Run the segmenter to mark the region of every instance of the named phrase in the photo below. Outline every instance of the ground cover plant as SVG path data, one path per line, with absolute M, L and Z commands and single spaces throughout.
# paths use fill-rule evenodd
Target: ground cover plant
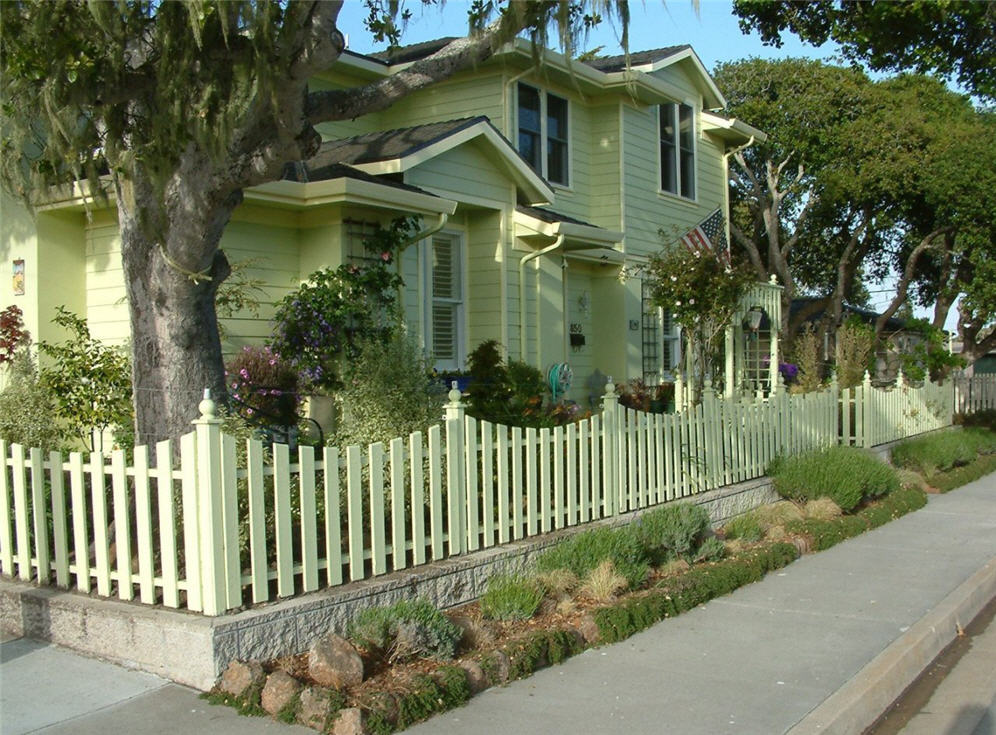
M 896 465 L 919 472 L 929 478 L 935 474 L 968 464 L 982 455 L 996 454 L 996 433 L 984 427 L 967 427 L 962 430 L 949 430 L 914 439 L 903 441 L 892 449 L 892 460 Z

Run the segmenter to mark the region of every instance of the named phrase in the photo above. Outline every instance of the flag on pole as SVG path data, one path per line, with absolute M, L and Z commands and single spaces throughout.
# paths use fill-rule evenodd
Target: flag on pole
M 681 241 L 690 252 L 703 254 L 712 253 L 720 262 L 729 263 L 729 255 L 723 215 L 721 209 L 717 209 L 712 214 L 687 233 L 681 237 Z

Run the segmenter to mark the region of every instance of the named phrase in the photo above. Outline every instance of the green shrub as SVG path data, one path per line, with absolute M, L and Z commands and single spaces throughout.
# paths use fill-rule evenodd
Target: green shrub
M 649 573 L 650 564 L 647 552 L 630 526 L 615 528 L 600 528 L 579 533 L 559 543 L 539 556 L 536 565 L 538 571 L 550 571 L 556 569 L 568 569 L 580 578 L 586 577 L 605 560 L 610 560 L 618 573 L 625 577 L 631 589 L 637 587 L 645 581 Z
M 842 541 L 862 533 L 922 507 L 926 504 L 926 495 L 918 488 L 904 488 L 894 491 L 884 498 L 852 515 L 829 520 L 811 518 L 788 522 L 785 529 L 790 533 L 807 536 L 811 539 L 813 550 L 819 551 L 827 549 Z
M 507 645 L 504 650 L 509 659 L 509 679 L 517 679 L 527 677 L 535 671 L 548 665 L 560 663 L 571 656 L 581 652 L 584 648 L 583 640 L 572 632 L 563 630 L 540 630 L 532 633 Z
M 689 559 L 697 549 L 709 527 L 709 514 L 702 506 L 690 503 L 677 503 L 664 506 L 641 515 L 631 526 L 638 542 L 643 547 L 651 564 L 659 564 L 678 557 Z
M 996 433 L 985 428 L 973 427 L 960 430 L 950 430 L 904 441 L 894 447 L 892 451 L 892 462 L 898 466 L 914 470 L 928 476 L 970 463 L 980 455 L 996 453 Z
M 381 651 L 391 660 L 402 660 L 420 656 L 442 659 L 453 659 L 463 632 L 428 601 L 419 599 L 414 601 L 401 601 L 390 606 L 370 608 L 359 613 L 349 625 L 347 631 L 348 637 L 362 647 Z
M 980 457 L 974 462 L 966 466 L 955 468 L 932 478 L 932 484 L 942 492 L 947 492 L 996 471 L 996 455 L 991 454 Z
M 965 426 L 974 426 L 987 428 L 992 431 L 996 431 L 996 409 L 986 409 L 967 414 L 956 414 L 953 418 L 954 423 Z
M 398 730 L 404 729 L 439 712 L 445 711 L 463 705 L 472 695 L 465 670 L 455 666 L 443 666 L 432 675 L 414 675 L 410 689 L 396 698 L 397 710 L 396 725 Z
M 721 559 L 725 556 L 726 550 L 724 542 L 716 536 L 710 536 L 702 542 L 695 554 L 694 561 L 717 561 Z
M 33 359 L 27 349 L 17 351 L 3 368 L 7 374 L 7 383 L 0 393 L 0 439 L 27 447 L 48 450 L 61 448 L 67 441 L 57 417 L 55 403 L 50 391 L 41 382 Z
M 481 613 L 486 618 L 498 620 L 523 620 L 532 618 L 545 596 L 545 589 L 536 579 L 519 575 L 509 575 L 499 574 L 491 577 L 488 582 L 487 590 L 480 600 Z
M 775 489 L 782 497 L 797 501 L 806 501 L 829 496 L 844 512 L 849 512 L 865 501 L 898 490 L 900 484 L 895 470 L 864 450 L 843 446 L 829 448 L 775 461 L 769 469 Z
M 749 512 L 734 518 L 724 526 L 723 530 L 727 539 L 739 539 L 748 543 L 753 543 L 758 541 L 763 537 L 763 533 L 760 522 L 754 514 Z

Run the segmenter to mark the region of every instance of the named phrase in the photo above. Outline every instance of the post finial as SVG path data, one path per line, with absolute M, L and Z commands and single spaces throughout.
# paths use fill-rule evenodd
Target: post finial
M 462 397 L 462 393 L 459 389 L 457 380 L 455 380 L 451 382 L 451 388 L 447 395 L 451 405 L 459 405 Z
M 216 405 L 211 396 L 211 390 L 208 388 L 204 388 L 203 397 L 198 406 L 198 409 L 201 415 L 200 418 L 203 420 L 212 420 L 216 418 Z

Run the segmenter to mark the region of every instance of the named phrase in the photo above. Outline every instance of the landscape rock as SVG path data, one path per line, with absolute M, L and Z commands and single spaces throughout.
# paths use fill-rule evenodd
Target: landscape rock
M 269 714 L 275 716 L 289 704 L 301 688 L 301 683 L 289 674 L 281 670 L 277 670 L 268 676 L 261 694 L 261 706 Z
M 366 731 L 363 725 L 362 718 L 362 714 L 360 708 L 345 708 L 340 711 L 331 731 L 332 735 L 366 735 Z
M 307 727 L 318 730 L 323 732 L 330 708 L 329 693 L 328 689 L 317 687 L 306 687 L 301 692 L 298 714 L 298 722 Z
M 597 644 L 600 640 L 601 636 L 600 631 L 593 615 L 587 614 L 581 618 L 578 624 L 577 630 L 580 635 L 586 644 L 591 645 Z
M 457 665 L 467 673 L 468 682 L 472 693 L 476 694 L 488 688 L 488 682 L 484 670 L 478 662 L 471 660 L 459 661 Z
M 362 659 L 350 643 L 338 635 L 330 634 L 313 642 L 308 651 L 308 663 L 309 675 L 317 685 L 343 689 L 362 684 L 364 672 Z
M 255 661 L 243 662 L 234 659 L 222 675 L 220 682 L 220 690 L 235 697 L 244 697 L 255 687 L 261 686 L 266 677 L 265 673 L 260 663 Z
M 489 673 L 492 679 L 491 682 L 493 685 L 504 684 L 509 680 L 510 672 L 510 660 L 507 654 L 502 651 L 495 651 L 489 654 L 491 671 Z

